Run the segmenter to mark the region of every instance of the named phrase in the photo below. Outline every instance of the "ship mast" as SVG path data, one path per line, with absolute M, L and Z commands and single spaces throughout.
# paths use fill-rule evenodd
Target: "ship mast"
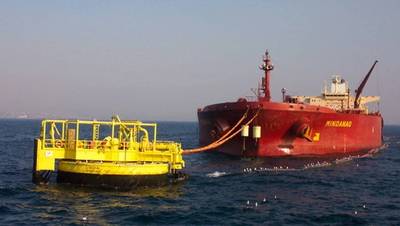
M 267 49 L 263 58 L 263 63 L 259 68 L 265 72 L 265 76 L 262 78 L 262 82 L 261 89 L 263 91 L 264 95 L 264 97 L 258 97 L 261 99 L 265 101 L 269 101 L 271 100 L 270 87 L 270 78 L 271 72 L 274 68 L 268 51 Z

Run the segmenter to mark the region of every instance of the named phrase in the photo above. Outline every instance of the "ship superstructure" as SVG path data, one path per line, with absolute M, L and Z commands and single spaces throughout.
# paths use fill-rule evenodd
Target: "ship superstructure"
M 284 102 L 295 103 L 301 103 L 330 108 L 339 112 L 347 111 L 355 109 L 354 103 L 355 99 L 355 96 L 352 96 L 350 90 L 348 82 L 339 75 L 336 75 L 331 78 L 329 86 L 325 80 L 325 83 L 322 94 L 319 96 L 285 96 Z M 360 104 L 359 105 L 358 110 L 364 113 L 368 114 L 369 110 L 367 104 L 372 103 L 379 103 L 381 97 L 377 96 L 361 96 L 359 100 Z

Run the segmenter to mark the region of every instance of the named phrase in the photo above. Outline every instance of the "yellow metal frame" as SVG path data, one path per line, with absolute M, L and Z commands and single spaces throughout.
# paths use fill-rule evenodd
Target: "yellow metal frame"
M 167 164 L 169 172 L 182 169 L 184 166 L 181 144 L 167 141 L 157 141 L 157 123 L 145 123 L 138 121 L 121 121 L 118 116 L 114 116 L 111 121 L 64 120 L 43 120 L 42 125 L 40 138 L 35 140 L 36 144 L 36 155 L 34 170 L 38 171 L 45 170 L 55 171 L 56 160 L 89 161 L 99 161 L 113 163 L 116 168 L 118 163 L 147 164 L 153 164 L 153 172 L 155 166 L 159 166 L 158 172 L 163 172 Z M 91 126 L 91 134 L 85 134 L 91 139 L 80 139 L 80 126 L 85 125 Z M 102 134 L 101 127 L 107 127 L 111 130 L 110 134 Z M 152 139 L 149 138 L 149 129 L 152 130 Z M 142 167 L 143 172 L 146 173 L 146 167 Z

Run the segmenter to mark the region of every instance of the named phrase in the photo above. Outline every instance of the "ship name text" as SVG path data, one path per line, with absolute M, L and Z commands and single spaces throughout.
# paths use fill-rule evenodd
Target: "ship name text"
M 326 127 L 335 127 L 346 128 L 350 128 L 352 125 L 352 121 L 326 121 L 325 126 Z

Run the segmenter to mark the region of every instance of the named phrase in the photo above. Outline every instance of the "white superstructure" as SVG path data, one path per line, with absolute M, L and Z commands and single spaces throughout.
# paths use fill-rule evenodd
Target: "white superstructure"
M 350 94 L 350 90 L 347 81 L 343 79 L 340 75 L 334 75 L 330 81 L 331 81 L 328 86 L 326 81 L 321 95 L 322 96 L 288 96 L 285 98 L 285 102 L 300 103 L 315 105 L 319 106 L 328 107 L 338 111 L 354 110 L 354 101 L 355 97 Z M 360 99 L 360 105 L 358 110 L 368 113 L 368 107 L 365 105 L 368 103 L 379 102 L 380 98 L 379 96 L 361 96 Z

